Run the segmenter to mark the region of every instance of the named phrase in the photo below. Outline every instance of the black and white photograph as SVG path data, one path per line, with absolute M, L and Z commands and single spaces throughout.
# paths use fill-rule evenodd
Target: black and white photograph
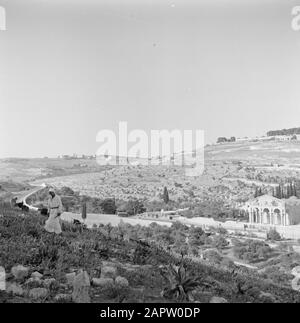
M 9 303 L 55 303 L 92 304 L 98 320 L 114 318 L 127 320 L 157 318 L 201 319 L 201 310 L 206 311 L 205 304 L 278 303 L 300 303 L 300 0 L 0 0 L 0 296 L 1 310 Z

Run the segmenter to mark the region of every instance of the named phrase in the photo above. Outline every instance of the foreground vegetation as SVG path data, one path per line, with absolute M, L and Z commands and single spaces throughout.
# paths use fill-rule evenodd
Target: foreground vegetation
M 111 285 L 101 287 L 92 285 L 89 292 L 92 302 L 149 302 L 188 301 L 209 302 L 212 298 L 217 296 L 229 302 L 300 302 L 300 294 L 290 289 L 276 285 L 268 279 L 259 279 L 257 274 L 247 269 L 241 269 L 231 264 L 219 264 L 186 256 L 187 252 L 179 252 L 178 246 L 171 250 L 165 247 L 169 243 L 166 228 L 158 226 L 147 228 L 136 226 L 121 225 L 114 227 L 107 225 L 89 230 L 81 226 L 63 223 L 63 234 L 59 236 L 54 236 L 45 232 L 43 228 L 45 218 L 39 215 L 29 213 L 24 215 L 19 211 L 2 205 L 0 209 L 0 263 L 8 274 L 15 265 L 20 264 L 30 269 L 30 273 L 38 272 L 43 276 L 42 280 L 26 280 L 17 282 L 25 292 L 18 295 L 1 291 L 0 302 L 30 302 L 37 301 L 30 298 L 30 288 L 40 286 L 50 279 L 54 283 L 47 287 L 47 296 L 38 301 L 48 302 L 59 301 L 58 295 L 67 295 L 72 293 L 72 286 L 68 285 L 66 278 L 68 274 L 84 269 L 88 274 L 91 280 L 99 276 L 99 272 L 108 264 L 116 269 L 118 275 L 128 280 L 128 286 L 120 290 Z M 198 230 L 194 229 L 192 245 L 207 243 L 208 237 Z M 187 228 L 179 227 L 173 227 L 173 236 L 180 235 Z M 165 241 L 165 246 L 153 242 L 155 236 L 162 235 L 159 241 Z M 10 273 L 7 278 L 9 284 L 14 282 L 14 278 Z M 223 239 L 219 239 L 219 248 L 225 247 Z M 67 297 L 63 300 L 73 301 Z

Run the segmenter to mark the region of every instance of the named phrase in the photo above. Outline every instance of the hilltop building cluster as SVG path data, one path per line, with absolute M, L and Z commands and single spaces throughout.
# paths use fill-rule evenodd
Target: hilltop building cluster
M 72 155 L 62 155 L 57 157 L 60 159 L 72 160 L 77 159 L 96 159 L 96 155 L 83 155 L 85 154 L 81 155 L 74 154 Z

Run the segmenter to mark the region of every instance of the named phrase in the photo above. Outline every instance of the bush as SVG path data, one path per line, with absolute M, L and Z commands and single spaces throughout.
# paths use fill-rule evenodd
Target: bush
M 264 277 L 272 280 L 274 283 L 282 285 L 285 284 L 285 285 L 289 285 L 291 280 L 292 279 L 294 278 L 293 275 L 287 274 L 279 267 L 281 266 L 268 266 L 264 271 Z
M 203 230 L 202 228 L 198 227 L 192 227 L 190 230 L 189 240 L 189 244 L 194 247 L 200 246 L 205 244 L 207 240 L 207 236 Z
M 117 209 L 115 201 L 115 199 L 105 199 L 100 203 L 100 207 L 101 207 L 103 213 L 108 214 L 115 214 Z
M 208 261 L 212 264 L 217 265 L 215 264 L 220 264 L 222 262 L 223 258 L 220 253 L 216 250 L 210 249 L 211 250 L 206 250 L 203 254 L 203 258 Z
M 221 235 L 215 235 L 213 238 L 211 243 L 213 247 L 217 248 L 218 249 L 222 249 L 226 248 L 229 244 L 229 243 L 226 239 L 226 238 Z
M 124 211 L 125 211 L 130 215 L 134 215 L 138 214 L 143 213 L 147 210 L 146 209 L 144 206 L 143 202 L 136 199 L 132 199 L 134 200 L 129 200 L 125 205 Z
M 261 241 L 253 240 L 247 240 L 244 242 L 240 242 L 240 241 L 235 245 L 233 249 L 234 255 L 238 258 L 246 261 L 251 262 L 268 259 L 272 252 L 272 249 L 265 243 Z
M 217 233 L 224 235 L 228 234 L 228 231 L 223 227 L 218 227 L 216 230 Z
M 271 229 L 267 234 L 267 239 L 270 240 L 274 241 L 278 241 L 282 240 L 281 235 L 275 230 L 277 229 Z

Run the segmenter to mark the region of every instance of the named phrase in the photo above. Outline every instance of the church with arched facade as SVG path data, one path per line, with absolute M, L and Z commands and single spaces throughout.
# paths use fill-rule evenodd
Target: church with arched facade
M 256 224 L 276 226 L 284 226 L 295 225 L 300 223 L 300 200 L 295 197 L 288 199 L 279 199 L 269 195 L 263 195 L 247 202 L 243 209 L 248 212 L 249 220 L 249 224 Z

